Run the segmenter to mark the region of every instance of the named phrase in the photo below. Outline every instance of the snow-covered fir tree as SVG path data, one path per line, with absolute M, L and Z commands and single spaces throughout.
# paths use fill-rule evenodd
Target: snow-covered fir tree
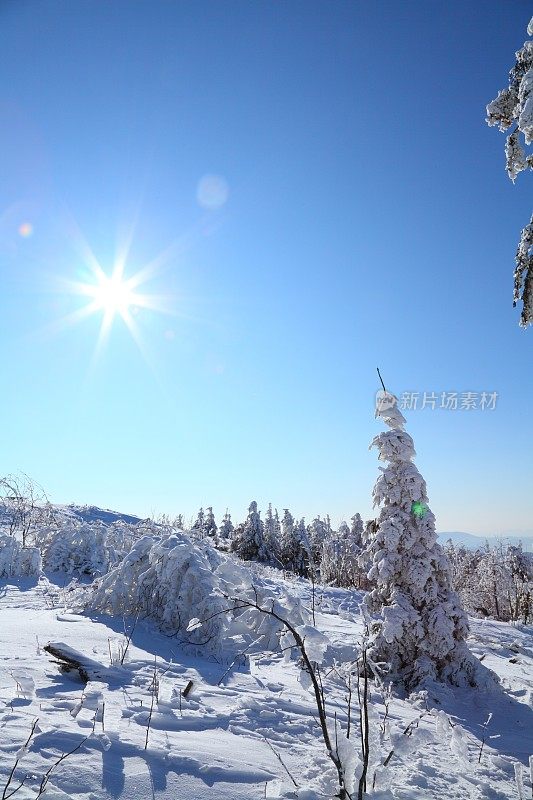
M 321 519 L 320 514 L 308 525 L 307 530 L 308 538 L 311 550 L 311 559 L 315 569 L 319 568 L 322 558 L 322 552 L 324 544 L 328 536 L 328 525 L 327 521 Z M 331 531 L 331 526 L 329 526 L 329 531 Z
M 305 519 L 302 517 L 295 527 L 294 534 L 296 541 L 296 557 L 294 571 L 301 576 L 307 577 L 312 567 L 312 549 L 308 534 L 308 531 L 305 523 Z
M 280 542 L 280 524 L 277 510 L 273 515 L 271 502 L 269 505 L 265 515 L 263 541 L 259 554 L 259 560 L 278 566 L 280 565 L 280 557 L 281 553 Z
M 337 532 L 340 538 L 343 539 L 347 538 L 350 534 L 350 527 L 345 521 L 341 521 L 339 528 Z
M 284 513 L 281 522 L 280 547 L 280 558 L 285 569 L 295 571 L 294 565 L 297 561 L 298 549 L 298 543 L 295 534 L 295 525 L 293 516 L 288 509 L 284 509 Z
M 509 74 L 509 84 L 507 88 L 499 92 L 497 98 L 487 105 L 487 122 L 489 126 L 498 126 L 501 132 L 513 128 L 506 141 L 505 149 L 507 173 L 513 182 L 521 171 L 533 167 L 533 154 L 526 155 L 521 140 L 522 136 L 526 145 L 533 143 L 533 41 L 529 40 L 516 53 L 516 61 Z M 528 224 L 523 228 L 516 255 L 513 306 L 521 299 L 523 304 L 520 323 L 524 327 L 533 323 L 533 216 Z M 532 20 L 527 29 L 528 35 L 533 35 Z
M 288 509 L 284 509 L 284 513 L 281 523 L 281 553 L 280 558 L 284 568 L 302 576 L 307 575 L 310 558 L 310 547 L 304 517 L 297 524 Z
M 260 552 L 263 552 L 264 544 L 264 528 L 263 523 L 260 518 L 260 514 L 257 510 L 257 501 L 252 501 L 249 507 L 247 520 L 236 529 L 231 548 L 235 552 L 242 558 L 246 560 L 258 560 Z
M 389 679 L 411 691 L 433 681 L 447 681 L 456 685 L 473 685 L 486 680 L 490 674 L 470 652 L 465 642 L 468 632 L 468 622 L 457 595 L 452 589 L 450 569 L 445 553 L 436 540 L 435 519 L 429 508 L 425 482 L 413 462 L 415 452 L 412 438 L 404 430 L 405 420 L 392 398 L 387 408 L 381 407 L 376 412 L 391 429 L 374 437 L 372 445 L 378 449 L 380 461 L 387 462 L 376 482 L 373 493 L 374 505 L 382 506 L 375 525 L 367 526 L 364 558 L 370 559 L 372 564 L 368 577 L 376 587 L 366 596 L 366 607 L 369 618 L 369 662 L 385 669 Z
M 204 523 L 203 532 L 204 536 L 208 536 L 214 539 L 217 533 L 217 527 L 212 507 L 207 507 Z
M 204 532 L 205 518 L 205 514 L 202 506 L 198 513 L 197 518 L 193 525 L 192 524 L 191 533 L 203 538 Z
M 362 547 L 362 536 L 364 528 L 364 524 L 362 519 L 359 513 L 356 513 L 351 519 L 352 524 L 350 531 L 352 539 L 354 544 L 360 548 Z
M 234 527 L 231 520 L 231 516 L 227 508 L 226 512 L 222 520 L 222 522 L 218 530 L 218 540 L 220 541 L 227 542 L 232 539 L 234 531 Z

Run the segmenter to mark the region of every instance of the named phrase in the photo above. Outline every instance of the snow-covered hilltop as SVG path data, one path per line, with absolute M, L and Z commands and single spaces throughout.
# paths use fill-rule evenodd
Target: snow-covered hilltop
M 358 513 L 335 529 L 328 516 L 306 523 L 285 509 L 282 518 L 270 504 L 263 518 L 254 500 L 243 523 L 234 525 L 227 510 L 219 528 L 210 506 L 185 525 L 183 517 L 143 520 L 90 506 L 55 507 L 36 500 L 36 492 L 13 494 L 14 480 L 3 494 L 0 539 L 0 648 L 3 655 L 0 679 L 0 779 L 4 800 L 42 798 L 102 800 L 109 798 L 257 798 L 375 800 L 431 798 L 522 799 L 530 792 L 533 739 L 533 558 L 518 545 L 476 548 L 438 543 L 426 485 L 414 463 L 414 445 L 393 397 L 388 395 L 376 415 L 389 427 L 372 441 L 383 463 L 374 490 L 377 518 L 364 522 Z
M 36 798 L 46 772 L 51 769 L 44 797 L 61 799 L 156 798 L 163 800 L 179 798 L 234 800 L 269 797 L 333 798 L 336 782 L 318 730 L 316 705 L 296 660 L 288 658 L 277 638 L 246 650 L 255 634 L 249 624 L 246 641 L 231 637 L 237 648 L 217 656 L 201 647 L 196 648 L 150 619 L 88 611 L 80 613 L 78 593 L 60 572 L 54 576 L 4 581 L 0 602 L 1 700 L 0 785 L 5 784 L 18 757 L 18 763 L 10 789 L 25 781 L 18 798 Z M 427 709 L 423 698 L 402 699 L 374 686 L 370 691 L 371 775 L 368 797 L 418 800 L 460 798 L 519 798 L 515 770 L 528 793 L 527 762 L 533 747 L 533 668 L 532 628 L 472 618 L 469 645 L 473 653 L 500 676 L 502 686 L 496 692 L 472 694 L 468 689 L 443 690 L 440 705 Z M 358 611 L 362 593 L 318 586 L 315 596 L 315 626 L 328 640 L 322 663 L 329 719 L 346 731 L 348 722 L 347 690 L 340 673 L 360 650 L 364 622 Z M 236 564 L 247 571 L 251 583 L 280 600 L 288 595 L 311 616 L 313 601 L 310 582 L 265 566 Z M 50 641 L 71 648 L 89 662 L 89 680 L 86 684 L 75 668 L 64 672 L 43 647 Z M 355 770 L 360 760 L 357 701 L 353 695 L 351 735 L 342 746 L 352 751 Z M 26 749 L 21 750 L 37 718 L 37 725 Z

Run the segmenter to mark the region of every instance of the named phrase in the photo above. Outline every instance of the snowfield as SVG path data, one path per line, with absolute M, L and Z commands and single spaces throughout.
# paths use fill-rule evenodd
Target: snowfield
M 174 800 L 218 798 L 228 800 L 281 797 L 314 800 L 335 796 L 335 775 L 320 736 L 313 695 L 301 679 L 298 659 L 273 648 L 229 652 L 223 656 L 184 643 L 181 635 L 166 634 L 150 620 L 79 611 L 79 595 L 65 586 L 70 579 L 58 572 L 47 576 L 2 579 L 0 586 L 0 786 L 2 790 L 18 757 L 18 764 L 3 800 L 24 780 L 16 795 L 19 800 L 34 798 L 88 800 L 108 798 Z M 533 750 L 533 628 L 471 618 L 470 645 L 472 652 L 501 678 L 501 686 L 491 691 L 443 687 L 438 697 L 389 698 L 387 713 L 382 692 L 371 690 L 371 722 L 375 762 L 380 764 L 394 750 L 386 768 L 377 769 L 375 787 L 368 786 L 368 797 L 414 799 L 464 798 L 498 800 L 532 797 L 528 762 Z M 335 676 L 338 666 L 353 660 L 362 636 L 361 593 L 318 586 L 315 593 L 315 627 L 328 638 L 323 674 L 332 731 L 336 713 L 340 732 L 347 724 L 346 686 Z M 312 590 L 310 582 L 270 568 L 238 562 L 238 568 L 249 571 L 251 581 L 280 597 L 290 594 L 311 614 Z M 83 656 L 89 679 L 86 685 L 77 670 L 63 671 L 44 647 L 50 642 L 69 647 Z M 352 709 L 352 737 L 339 743 L 357 752 L 359 745 L 357 704 Z M 483 726 L 490 714 L 483 750 L 479 764 Z M 309 646 L 318 652 L 324 643 L 310 637 Z M 26 751 L 23 747 L 36 719 L 35 729 Z M 124 663 L 119 663 L 133 628 Z M 185 698 L 184 692 L 190 680 L 193 686 Z M 62 754 L 72 753 L 57 764 Z

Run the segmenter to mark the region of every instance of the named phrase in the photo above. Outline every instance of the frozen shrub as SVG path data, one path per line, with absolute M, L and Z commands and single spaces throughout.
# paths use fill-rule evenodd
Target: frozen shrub
M 284 633 L 283 628 L 276 620 L 251 608 L 243 608 L 238 598 L 258 599 L 259 603 L 274 603 L 299 624 L 304 622 L 305 615 L 297 600 L 284 598 L 283 603 L 262 586 L 259 578 L 252 586 L 250 572 L 217 551 L 208 540 L 193 540 L 181 532 L 159 540 L 148 535 L 139 540 L 123 560 L 85 594 L 86 606 L 94 610 L 115 614 L 130 614 L 155 619 L 164 631 L 173 634 L 181 634 L 183 643 L 218 653 L 233 649 L 233 645 L 247 646 L 253 642 L 265 649 L 276 649 Z
M 41 561 L 40 552 L 37 547 L 23 547 L 21 543 L 13 536 L 5 535 L 0 534 L 0 578 L 5 577 L 14 577 L 36 575 L 40 573 L 41 569 Z
M 337 531 L 330 530 L 324 543 L 320 568 L 321 577 L 323 581 L 339 586 L 361 588 L 363 581 L 362 569 L 359 564 L 359 558 L 362 547 L 362 535 L 363 525 L 360 515 L 356 514 L 352 519 L 353 524 L 351 528 L 343 521 Z
M 95 576 L 104 574 L 115 559 L 113 551 L 108 540 L 109 527 L 102 523 L 77 523 L 73 522 L 64 525 L 49 535 L 48 540 L 44 542 L 43 564 L 45 568 L 53 572 L 60 571 L 70 575 L 74 574 Z

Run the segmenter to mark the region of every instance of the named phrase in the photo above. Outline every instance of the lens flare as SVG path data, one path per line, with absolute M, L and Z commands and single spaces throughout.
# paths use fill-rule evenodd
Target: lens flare
M 200 180 L 197 187 L 197 200 L 200 206 L 209 210 L 215 210 L 220 208 L 227 202 L 229 194 L 229 188 L 227 182 L 222 176 L 214 175 L 205 175 Z
M 424 517 L 427 513 L 429 509 L 425 503 L 418 501 L 414 501 L 411 506 L 411 510 L 414 516 L 420 519 Z
M 31 223 L 26 221 L 20 224 L 18 231 L 19 235 L 23 238 L 28 238 L 32 236 L 33 232 L 33 227 Z

